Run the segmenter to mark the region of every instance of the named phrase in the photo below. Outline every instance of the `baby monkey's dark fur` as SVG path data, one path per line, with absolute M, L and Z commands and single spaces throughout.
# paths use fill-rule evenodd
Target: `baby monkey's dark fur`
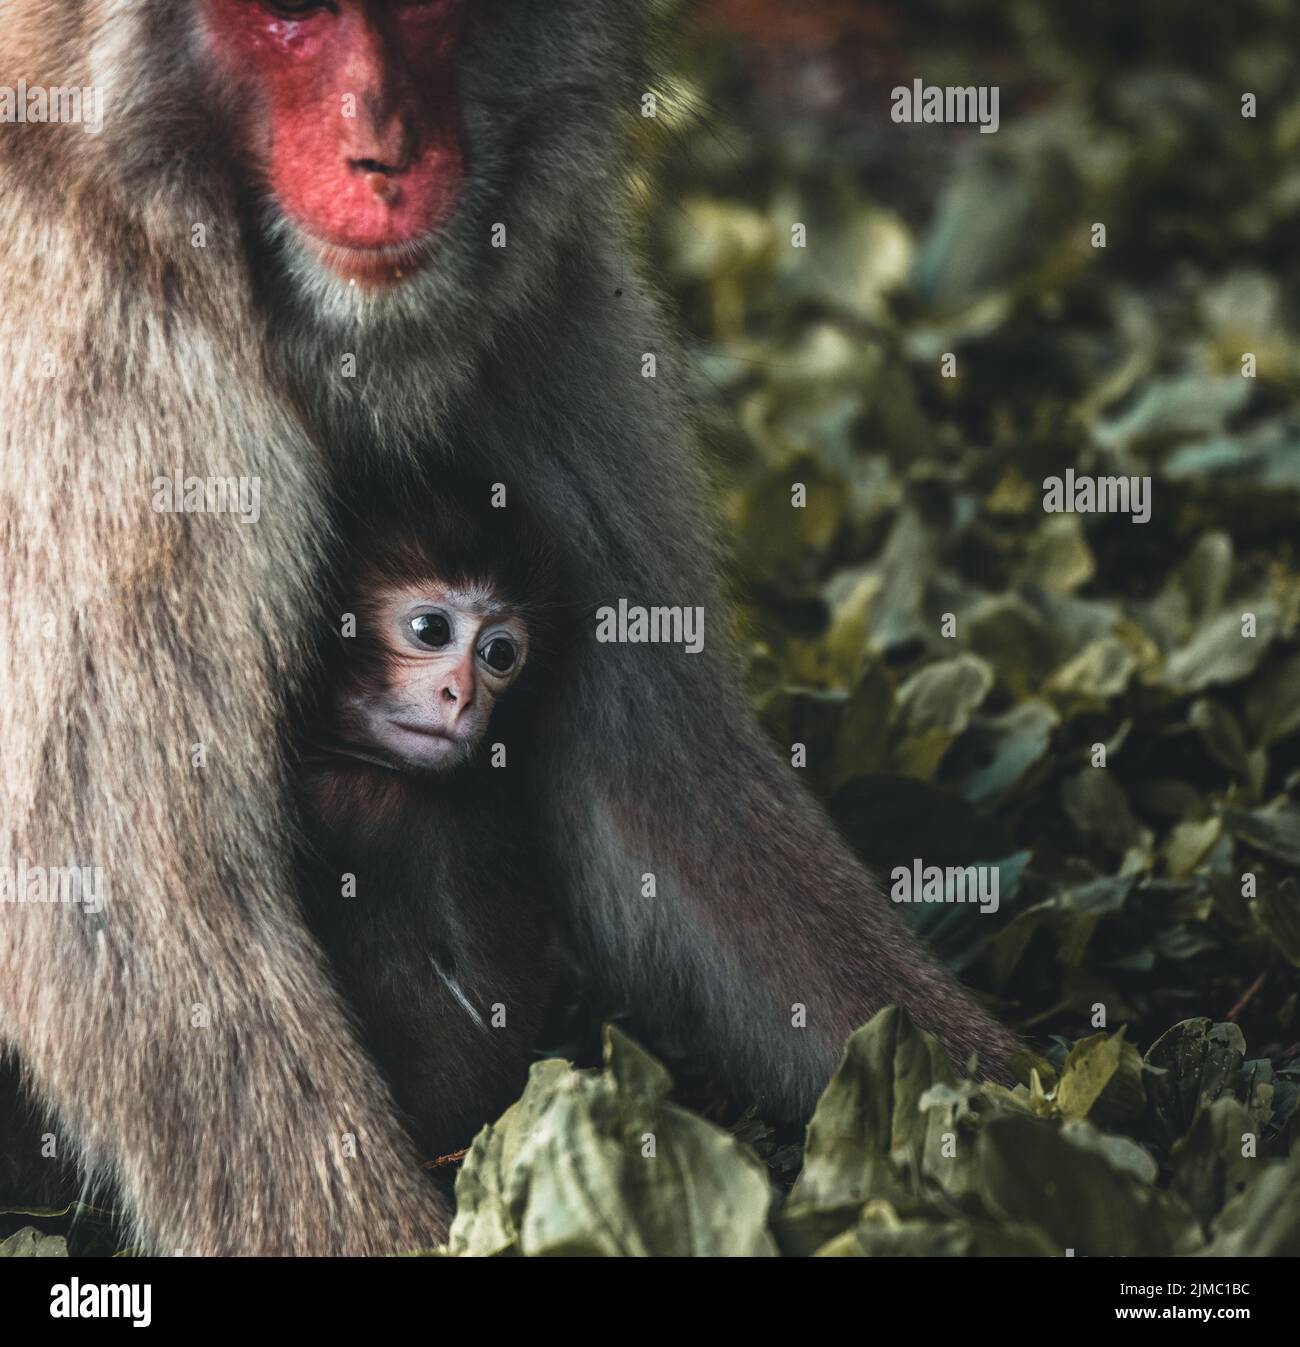
M 521 792 L 531 694 L 546 676 L 548 625 L 556 624 L 550 560 L 518 509 L 492 509 L 487 487 L 442 490 L 436 502 L 402 518 L 360 519 L 354 531 L 346 610 L 357 615 L 356 637 L 337 641 L 314 721 L 304 739 L 300 783 L 310 851 L 303 870 L 307 916 L 362 1027 L 362 1038 L 383 1071 L 421 1152 L 430 1159 L 461 1148 L 519 1094 L 542 1023 L 552 976 L 552 919 Z M 489 590 L 528 630 L 527 664 L 466 761 L 432 772 L 384 762 L 342 741 L 331 708 L 341 687 L 381 691 L 397 677 L 383 632 L 377 595 L 412 583 Z M 505 765 L 491 766 L 493 745 L 505 746 Z

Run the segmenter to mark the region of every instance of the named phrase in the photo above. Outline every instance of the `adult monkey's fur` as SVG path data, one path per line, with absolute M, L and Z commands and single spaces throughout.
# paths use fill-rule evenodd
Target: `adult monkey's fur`
M 460 61 L 467 189 L 431 266 L 379 305 L 290 270 L 272 206 L 246 194 L 248 94 L 208 71 L 192 6 L 177 0 L 9 0 L 0 29 L 0 84 L 103 85 L 107 101 L 102 135 L 63 125 L 4 126 L 0 139 L 0 535 L 5 633 L 0 641 L 0 864 L 103 866 L 111 890 L 102 915 L 58 905 L 0 907 L 0 1030 L 81 1150 L 87 1169 L 113 1177 L 148 1246 L 194 1253 L 360 1253 L 427 1245 L 445 1233 L 447 1210 L 421 1174 L 382 1081 L 364 1055 L 301 916 L 290 876 L 294 823 L 280 750 L 287 706 L 306 676 L 335 493 L 422 491 L 449 462 L 503 483 L 555 530 L 577 603 L 703 604 L 710 620 L 706 653 L 594 643 L 593 623 L 542 726 L 548 763 L 537 797 L 588 964 L 648 1023 L 692 1041 L 734 1086 L 791 1115 L 808 1110 L 851 1030 L 885 1002 L 902 1002 L 956 1054 L 1002 1060 L 1014 1042 L 923 955 L 752 723 L 725 655 L 703 485 L 689 461 L 677 386 L 682 372 L 650 303 L 619 264 L 614 213 L 620 123 L 639 109 L 640 8 L 626 0 L 488 0 Z M 151 481 L 176 472 L 262 479 L 262 520 L 151 512 Z M 659 353 L 658 379 L 640 377 L 644 351 Z M 507 248 L 489 246 L 494 221 L 509 226 Z M 357 378 L 340 377 L 344 354 L 357 354 Z M 807 1028 L 790 1027 L 794 1004 L 807 1005 Z M 347 1133 L 360 1138 L 360 1158 L 343 1158 Z

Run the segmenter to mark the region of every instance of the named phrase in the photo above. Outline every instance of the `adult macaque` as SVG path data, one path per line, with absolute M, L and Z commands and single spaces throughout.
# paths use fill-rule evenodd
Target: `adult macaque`
M 348 590 L 349 634 L 339 641 L 321 696 L 321 710 L 304 741 L 300 785 L 311 850 L 303 887 L 307 915 L 420 1150 L 432 1158 L 463 1146 L 519 1094 L 540 1030 L 552 976 L 550 917 L 517 781 L 526 766 L 528 703 L 518 683 L 526 668 L 534 683 L 557 608 L 551 601 L 545 549 L 513 526 L 515 512 L 488 510 L 486 492 L 463 491 L 430 501 L 414 519 L 371 522 L 354 547 L 357 560 Z M 495 708 L 507 693 L 516 713 L 508 731 Z
M 366 1253 L 431 1245 L 446 1232 L 448 1205 L 424 1176 L 387 1084 L 360 1042 L 294 891 L 294 788 L 282 751 L 289 705 L 311 673 L 310 636 L 329 577 L 330 541 L 321 524 L 339 499 L 421 500 L 449 467 L 477 472 L 526 505 L 558 549 L 573 603 L 704 606 L 706 650 L 596 643 L 593 622 L 567 652 L 559 691 L 538 710 L 534 796 L 560 895 L 590 968 L 645 1025 L 693 1042 L 744 1097 L 762 1096 L 770 1113 L 807 1112 L 852 1030 L 886 1002 L 901 1002 L 955 1054 L 998 1063 L 1014 1042 L 922 952 L 751 720 L 725 647 L 704 484 L 690 464 L 675 359 L 651 304 L 622 272 L 616 226 L 621 124 L 641 110 L 644 6 L 629 0 L 330 0 L 8 0 L 0 28 L 0 86 L 103 86 L 104 130 L 30 121 L 0 126 L 0 529 L 4 631 L 0 644 L 0 860 L 102 866 L 109 896 L 98 916 L 74 904 L 0 905 L 0 1029 L 93 1172 L 113 1179 L 148 1246 L 191 1253 Z M 219 513 L 153 511 L 151 483 L 177 473 L 261 482 L 259 523 Z

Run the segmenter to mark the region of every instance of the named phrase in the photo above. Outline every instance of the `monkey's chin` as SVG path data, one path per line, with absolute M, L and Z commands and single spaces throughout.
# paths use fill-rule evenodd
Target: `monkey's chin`
M 408 769 L 433 773 L 449 771 L 466 762 L 472 753 L 472 742 L 420 727 L 410 726 L 397 722 L 389 722 L 384 731 L 385 745 Z
M 431 254 L 431 246 L 418 241 L 375 247 L 358 247 L 326 241 L 300 230 L 300 235 L 307 250 L 321 265 L 350 287 L 369 292 L 381 292 L 395 288 L 424 267 Z

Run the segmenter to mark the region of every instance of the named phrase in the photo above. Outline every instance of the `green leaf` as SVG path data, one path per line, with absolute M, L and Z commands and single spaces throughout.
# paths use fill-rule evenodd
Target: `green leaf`
M 1113 1168 L 1129 1174 L 1144 1184 L 1155 1184 L 1159 1173 L 1159 1166 L 1149 1151 L 1131 1138 L 1100 1131 L 1088 1122 L 1070 1121 L 1062 1124 L 1061 1134 L 1074 1145 L 1100 1154 Z
M 1239 1027 L 1230 1023 L 1215 1024 L 1203 1017 L 1181 1021 L 1158 1039 L 1147 1052 L 1144 1062 L 1156 1072 L 1148 1080 L 1149 1113 L 1157 1132 L 1170 1144 L 1188 1132 L 1200 1111 L 1222 1096 L 1233 1096 L 1238 1075 L 1245 1058 L 1245 1039 Z
M 1119 417 L 1095 428 L 1096 438 L 1110 448 L 1122 448 L 1146 439 L 1161 439 L 1199 435 L 1220 430 L 1226 420 L 1240 409 L 1250 397 L 1250 389 L 1240 377 L 1226 376 L 1212 378 L 1196 373 L 1152 381 L 1133 407 Z
M 1160 681 L 1178 692 L 1197 692 L 1214 685 L 1235 683 L 1253 674 L 1263 661 L 1281 623 L 1276 606 L 1267 601 L 1243 604 L 1241 611 L 1224 612 L 1200 629 L 1187 644 L 1170 654 Z M 1250 638 L 1242 634 L 1242 612 L 1253 612 L 1258 620 L 1256 634 Z
M 1265 1162 L 1261 1159 L 1243 1157 L 1244 1137 L 1251 1133 L 1258 1144 L 1258 1128 L 1248 1112 L 1235 1098 L 1223 1096 L 1199 1111 L 1187 1133 L 1175 1143 L 1170 1156 L 1174 1188 L 1207 1227 L 1225 1204 L 1245 1191 L 1264 1172 Z
M 919 1109 L 922 1096 L 936 1083 L 955 1084 L 955 1078 L 945 1052 L 934 1038 L 918 1029 L 904 1010 L 889 1006 L 851 1036 L 842 1059 L 817 1106 L 807 1132 L 804 1167 L 791 1195 L 791 1205 L 834 1206 L 888 1196 L 896 1188 L 891 1157 L 900 1151 L 918 1154 L 924 1150 L 931 1119 Z
M 1067 1057 L 1053 1099 L 1061 1118 L 1070 1121 L 1093 1117 L 1097 1122 L 1111 1122 L 1140 1115 L 1145 1104 L 1142 1059 L 1136 1048 L 1124 1040 L 1124 1029 L 1110 1035 L 1102 1031 L 1076 1043 Z
M 1300 867 L 1300 808 L 1285 800 L 1278 800 L 1263 808 L 1247 812 L 1224 808 L 1222 815 L 1224 824 L 1231 833 L 1254 850 L 1290 865 Z
M 1086 539 L 1080 517 L 1072 514 L 1048 515 L 1028 542 L 1024 564 L 1026 576 L 1034 583 L 1053 593 L 1071 593 L 1092 579 L 1096 570 L 1096 561 Z
M 930 1148 L 937 1148 L 944 1126 L 942 1110 L 922 1111 L 921 1100 L 935 1084 L 956 1084 L 947 1055 L 935 1039 L 916 1028 L 905 1011 L 892 1006 L 881 1011 L 850 1038 L 842 1060 L 820 1100 L 808 1128 L 803 1169 L 794 1186 L 781 1221 L 783 1246 L 807 1253 L 855 1221 L 860 1208 L 875 1197 L 902 1203 L 910 1192 L 898 1166 L 920 1166 Z
M 777 1252 L 766 1223 L 773 1194 L 763 1165 L 728 1133 L 667 1101 L 671 1080 L 664 1068 L 612 1025 L 605 1028 L 605 1072 L 580 1072 L 559 1061 L 536 1063 L 522 1099 L 476 1138 L 457 1181 L 457 1215 L 451 1231 L 450 1252 L 475 1256 L 518 1251 L 524 1255 L 649 1256 L 765 1256 Z
M 933 776 L 951 744 L 968 726 L 972 712 L 981 704 L 993 685 L 993 676 L 986 662 L 969 654 L 934 663 L 920 670 L 899 689 L 892 726 L 896 763 L 903 774 L 925 779 Z
M 1030 772 L 1047 754 L 1054 731 L 1061 721 L 1055 710 L 1041 700 L 1027 700 L 999 716 L 976 716 L 966 737 L 971 759 L 980 765 L 969 770 L 960 781 L 961 794 L 974 805 L 985 808 L 996 805 L 1014 793 Z
M 1047 683 L 1047 691 L 1062 701 L 1103 704 L 1123 694 L 1139 664 L 1138 656 L 1130 644 L 1112 634 L 1091 642 L 1052 673 Z
M 1149 848 L 1152 839 L 1148 831 L 1141 826 L 1131 810 L 1127 797 L 1111 771 L 1103 768 L 1085 767 L 1062 783 L 1061 795 L 1064 810 L 1084 838 L 1099 845 L 1114 855 L 1121 855 L 1131 848 Z
M 870 660 L 859 677 L 844 707 L 834 750 L 833 782 L 837 786 L 853 778 L 883 771 L 887 765 L 887 750 L 880 726 L 887 724 L 892 712 L 894 692 L 892 679 L 880 661 Z
M 844 484 L 813 460 L 801 459 L 769 474 L 743 494 L 737 506 L 740 531 L 748 547 L 753 550 L 755 564 L 778 573 L 797 566 L 807 555 L 824 551 L 832 541 L 843 519 L 845 495 Z M 792 503 L 792 485 L 799 481 L 806 489 L 806 502 L 797 509 Z
M 1250 910 L 1279 953 L 1295 967 L 1300 967 L 1300 889 L 1294 875 L 1289 875 L 1280 884 L 1265 887 L 1257 898 L 1251 901 Z
M 1246 696 L 1246 716 L 1261 744 L 1270 745 L 1300 730 L 1300 653 L 1263 672 L 1252 685 Z
M 61 1236 L 45 1235 L 34 1227 L 24 1227 L 12 1235 L 0 1241 L 0 1258 L 11 1257 L 68 1257 L 67 1240 Z
M 818 1257 L 943 1257 L 966 1256 L 999 1257 L 1050 1257 L 1054 1252 L 1051 1242 L 1042 1232 L 1031 1226 L 1012 1223 L 996 1225 L 987 1222 L 903 1220 L 887 1202 L 877 1201 L 867 1206 L 860 1224 L 836 1237 L 816 1252 Z
M 1209 698 L 1202 698 L 1195 702 L 1189 710 L 1188 720 L 1200 737 L 1208 752 L 1222 765 L 1246 781 L 1251 780 L 1252 768 L 1249 750 L 1237 720 L 1225 706 Z
M 1069 1134 L 1049 1122 L 1019 1113 L 992 1118 L 980 1131 L 976 1144 L 983 1202 L 998 1219 L 1037 1226 L 1051 1240 L 1057 1255 L 1071 1248 L 1080 1256 L 1164 1255 L 1193 1252 L 1201 1242 L 1195 1219 L 1180 1200 L 1149 1185 L 1135 1174 L 1131 1165 L 1117 1163 L 1095 1142 L 1080 1143 L 1078 1130 L 1091 1128 L 1082 1122 Z
M 1165 846 L 1166 865 L 1171 876 L 1180 878 L 1191 875 L 1207 856 L 1222 835 L 1222 822 L 1217 818 L 1212 817 L 1200 822 L 1188 821 L 1178 824 L 1171 830 Z
M 1206 1252 L 1213 1255 L 1266 1257 L 1273 1256 L 1300 1257 L 1300 1162 L 1293 1158 L 1289 1161 L 1271 1161 L 1256 1182 L 1226 1207 L 1215 1224 L 1215 1237 Z

